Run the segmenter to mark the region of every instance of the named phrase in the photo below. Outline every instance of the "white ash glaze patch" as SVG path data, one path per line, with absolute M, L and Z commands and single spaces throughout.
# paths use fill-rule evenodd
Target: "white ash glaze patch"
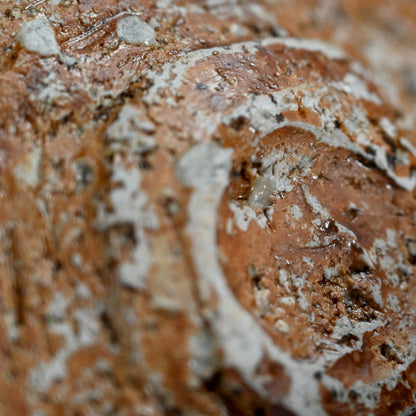
M 71 324 L 60 318 L 58 320 L 49 322 L 48 327 L 52 334 L 62 336 L 65 342 L 64 346 L 58 350 L 55 356 L 49 362 L 42 362 L 32 369 L 29 376 L 29 384 L 35 390 L 42 393 L 46 393 L 54 382 L 62 381 L 67 376 L 67 368 L 66 363 L 68 359 L 72 354 L 81 349 L 92 345 L 96 340 L 100 331 L 99 316 L 102 307 L 98 306 L 91 309 L 79 309 L 74 312 L 73 316 L 77 324 L 77 332 L 72 328 Z M 49 308 L 56 309 L 56 298 Z M 59 303 L 63 302 L 62 298 Z
M 322 54 L 328 58 L 338 60 L 345 59 L 346 55 L 342 50 L 334 46 L 324 42 L 317 40 L 288 37 L 286 38 L 269 38 L 261 41 L 261 46 L 265 47 L 272 44 L 281 44 L 293 49 L 305 50 L 313 52 L 317 52 Z
M 171 94 L 175 94 L 178 89 L 184 82 L 184 78 L 188 70 L 204 60 L 213 56 L 220 54 L 224 55 L 233 54 L 254 55 L 258 52 L 260 48 L 272 45 L 285 45 L 294 49 L 301 49 L 319 52 L 330 58 L 337 59 L 342 59 L 345 55 L 340 51 L 322 42 L 302 39 L 288 38 L 268 38 L 256 42 L 252 41 L 237 43 L 231 45 L 197 50 L 182 55 L 177 61 L 166 63 L 163 67 L 161 72 L 156 72 L 152 70 L 147 70 L 146 75 L 147 79 L 153 81 L 153 86 L 149 89 L 144 97 L 144 101 L 148 104 L 156 104 L 161 101 L 159 92 L 164 89 L 168 89 Z
M 228 19 L 231 17 L 236 17 L 240 19 L 245 17 L 250 8 L 248 7 L 244 7 L 244 4 L 237 0 L 230 0 L 226 1 L 222 0 L 206 0 L 205 3 L 207 8 L 213 13 L 224 19 Z M 257 15 L 260 15 L 261 18 L 267 17 L 265 11 L 259 4 L 255 3 L 253 7 L 257 7 Z
M 19 339 L 20 331 L 19 325 L 17 323 L 16 314 L 13 312 L 8 312 L 4 314 L 3 321 L 6 328 L 6 335 L 8 339 L 9 340 L 13 342 L 17 341 Z
M 43 151 L 41 146 L 36 146 L 29 152 L 28 152 L 25 158 L 26 160 L 16 166 L 13 172 L 15 179 L 19 181 L 32 188 L 34 188 L 39 184 L 40 176 L 40 171 Z
M 317 127 L 299 121 L 291 122 L 287 120 L 277 121 L 275 115 L 285 110 L 294 111 L 291 107 L 297 105 L 286 98 L 284 92 L 279 92 L 278 96 L 285 99 L 276 101 L 276 97 L 272 100 L 267 96 L 257 95 L 252 105 L 243 104 L 234 110 L 232 116 L 224 115 L 221 120 L 224 124 L 228 125 L 238 117 L 246 117 L 254 128 L 263 136 L 267 135 L 275 130 L 286 126 L 295 127 L 311 132 L 320 141 L 334 147 L 343 147 L 372 161 L 401 187 L 407 190 L 413 190 L 416 185 L 416 175 L 413 171 L 409 176 L 398 176 L 389 165 L 385 148 L 378 146 L 371 142 L 364 129 L 368 124 L 367 116 L 355 106 L 355 110 L 358 111 L 361 134 L 357 138 L 356 143 L 341 131 L 335 128 L 334 120 L 337 108 L 334 108 L 334 115 L 330 112 L 322 112 L 320 102 L 329 92 L 327 88 L 314 92 L 313 100 L 301 100 L 304 107 L 315 111 L 321 118 L 322 127 Z M 347 119 L 347 125 L 352 135 L 357 134 L 356 118 Z M 290 89 L 288 95 L 296 97 Z M 371 152 L 365 151 L 366 147 L 371 148 Z M 351 88 L 347 86 L 348 91 Z
M 331 335 L 331 339 L 328 343 L 331 347 L 336 349 L 344 354 L 352 351 L 356 349 L 362 349 L 363 337 L 365 333 L 373 331 L 386 325 L 386 321 L 379 319 L 369 322 L 356 322 L 352 321 L 346 316 L 341 316 L 338 320 Z M 342 338 L 344 336 L 349 334 L 353 335 L 358 338 L 356 339 L 354 347 L 345 346 L 338 343 Z
M 310 172 L 310 168 L 312 163 L 311 159 L 304 155 L 295 153 L 297 152 L 289 147 L 283 151 L 273 152 L 269 156 L 261 158 L 261 167 L 257 170 L 260 176 L 255 180 L 248 200 L 248 204 L 255 208 L 265 209 L 271 205 L 271 198 L 280 193 L 290 192 L 293 188 L 292 180 L 296 180 L 296 176 L 305 177 Z M 295 175 L 293 172 L 297 172 Z
M 303 215 L 301 208 L 296 204 L 293 204 L 289 209 L 288 213 L 286 217 L 287 222 L 291 225 L 291 227 L 295 228 L 300 226 L 299 221 L 302 219 Z
M 398 133 L 398 129 L 397 128 L 387 117 L 383 117 L 380 121 L 380 125 L 388 136 L 392 139 L 396 137 Z
M 373 409 L 377 406 L 384 387 L 388 390 L 393 390 L 400 383 L 404 383 L 402 372 L 406 370 L 416 359 L 416 336 L 410 336 L 410 349 L 404 354 L 400 351 L 398 351 L 394 344 L 390 340 L 383 344 L 389 346 L 390 350 L 396 353 L 401 362 L 395 369 L 391 371 L 388 377 L 373 383 L 364 383 L 359 379 L 349 390 L 353 390 L 360 393 L 357 402 L 364 404 L 367 409 Z M 416 405 L 402 413 L 411 416 L 416 407 Z
M 224 115 L 221 120 L 225 125 L 229 125 L 232 121 L 241 117 L 245 117 L 250 121 L 250 125 L 257 131 L 265 135 L 276 129 L 276 114 L 280 114 L 284 111 L 298 111 L 299 105 L 296 99 L 296 95 L 295 91 L 287 90 L 273 93 L 271 97 L 267 95 L 248 94 L 248 100 L 235 109 L 230 115 Z
M 52 105 L 57 103 L 61 104 L 68 101 L 69 95 L 67 89 L 59 79 L 57 79 L 57 74 L 46 65 L 42 66 L 48 71 L 47 75 L 40 80 L 38 85 L 37 90 L 31 93 L 30 98 L 33 101 L 39 100 L 45 106 L 45 110 L 49 110 Z
M 70 303 L 70 300 L 61 293 L 57 291 L 54 295 L 53 301 L 50 304 L 46 312 L 46 319 L 51 322 L 56 321 L 61 321 L 65 319 L 66 309 Z
M 155 43 L 156 35 L 154 29 L 147 23 L 137 16 L 125 16 L 118 19 L 117 24 L 117 33 L 120 39 L 127 43 L 138 45 L 150 46 Z
M 375 240 L 373 245 L 368 254 L 373 262 L 377 262 L 385 273 L 388 280 L 393 287 L 397 287 L 400 281 L 399 272 L 412 273 L 399 250 L 397 250 L 396 233 L 394 230 L 388 229 L 386 232 L 386 238 L 384 239 L 379 238 Z
M 114 212 L 106 215 L 102 213 L 99 222 L 100 225 L 106 227 L 119 224 L 130 224 L 134 225 L 136 244 L 131 255 L 131 260 L 120 264 L 119 269 L 119 276 L 123 285 L 139 290 L 141 290 L 145 288 L 152 259 L 148 239 L 144 230 L 154 230 L 158 228 L 159 224 L 158 219 L 148 205 L 148 201 L 147 197 L 140 187 L 140 172 L 138 168 L 126 169 L 118 155 L 116 158 L 113 168 L 112 180 L 116 183 L 121 183 L 120 187 L 113 190 L 109 196 L 114 208 Z
M 364 334 L 386 324 L 381 320 L 361 324 L 340 321 L 333 336 L 328 341 L 329 352 L 326 357 L 313 362 L 293 360 L 289 355 L 279 349 L 251 315 L 242 308 L 230 290 L 220 267 L 216 242 L 217 211 L 219 202 L 228 182 L 229 163 L 225 163 L 227 150 L 213 143 L 200 143 L 189 150 L 180 159 L 176 166 L 176 175 L 182 184 L 193 189 L 189 208 L 188 235 L 192 242 L 192 253 L 203 299 L 209 300 L 212 289 L 218 297 L 218 309 L 208 315 L 224 353 L 225 364 L 238 370 L 250 386 L 262 395 L 266 395 L 259 377 L 256 373 L 256 367 L 266 355 L 283 366 L 292 379 L 291 392 L 283 401 L 300 414 L 320 415 L 324 414 L 320 400 L 319 385 L 314 376 L 318 371 L 323 375 L 328 367 L 353 348 L 337 344 L 343 336 L 353 333 L 357 338 L 356 345 L 361 345 Z M 220 113 L 196 115 L 201 124 L 207 124 L 199 129 L 211 132 L 222 124 L 229 126 L 240 117 L 248 120 L 252 129 L 259 133 L 257 142 L 253 142 L 253 153 L 264 136 L 282 127 L 293 127 L 312 133 L 318 141 L 336 148 L 342 147 L 373 161 L 400 185 L 407 189 L 414 189 L 415 178 L 397 177 L 389 167 L 384 149 L 377 149 L 375 155 L 369 153 L 354 140 L 358 130 L 365 131 L 368 126 L 368 117 L 362 106 L 358 105 L 351 114 L 351 125 L 348 135 L 336 127 L 337 113 L 342 110 L 342 99 L 332 101 L 333 106 L 328 108 L 326 98 L 336 90 L 360 100 L 378 103 L 379 97 L 370 91 L 357 75 L 350 74 L 337 84 L 304 92 L 304 88 L 289 88 L 269 95 L 247 94 L 245 101 Z M 150 70 L 147 75 L 153 83 L 144 99 L 147 104 L 180 107 L 180 101 L 173 98 L 182 87 L 193 84 L 187 72 L 217 54 L 235 54 L 237 59 L 241 53 L 255 55 L 261 47 L 279 43 L 292 47 L 323 52 L 327 55 L 341 59 L 344 55 L 324 49 L 325 45 L 318 42 L 306 42 L 288 39 L 273 39 L 260 42 L 250 42 L 192 52 L 164 66 L 159 74 Z M 265 157 L 262 163 L 267 181 L 260 181 L 252 189 L 251 206 L 230 202 L 228 206 L 234 215 L 232 223 L 227 222 L 227 232 L 232 235 L 234 223 L 241 230 L 247 231 L 253 219 L 264 229 L 267 225 L 266 217 L 261 217 L 256 211 L 266 207 L 278 191 L 291 192 L 291 180 L 284 181 L 284 177 L 290 169 L 277 165 L 280 159 L 275 155 L 276 161 L 268 165 Z M 295 286 L 295 296 L 281 299 L 282 303 L 297 304 L 304 309 L 309 306 L 303 291 L 309 289 L 306 275 L 286 274 L 286 285 Z M 318 115 L 321 125 L 314 125 L 275 116 L 285 111 L 297 112 L 300 104 Z M 334 219 L 307 187 L 303 187 L 304 198 L 319 221 L 317 226 Z M 348 399 L 348 392 L 338 380 L 325 375 L 321 382 L 326 386 L 337 391 L 341 402 Z M 358 246 L 356 233 L 335 221 L 336 226 L 345 240 Z M 255 296 L 261 310 L 269 308 L 269 293 L 260 290 Z M 363 261 L 370 266 L 374 266 L 374 256 L 363 248 Z M 379 305 L 383 305 L 380 285 L 370 294 Z M 276 329 L 282 333 L 288 333 L 284 321 L 277 323 Z M 326 271 L 327 279 L 336 278 L 336 267 Z M 301 216 L 296 209 L 290 216 L 291 222 Z M 380 392 L 387 379 L 371 389 Z M 220 86 L 214 82 L 205 89 L 209 92 Z M 306 175 L 310 164 L 305 162 L 303 167 Z M 232 324 L 239 321 L 238 329 Z M 366 142 L 371 138 L 365 137 Z
M 208 300 L 210 296 L 210 290 L 214 289 L 219 298 L 219 316 L 210 318 L 219 336 L 226 355 L 225 361 L 231 366 L 240 369 L 246 378 L 250 378 L 263 355 L 262 346 L 258 342 L 253 342 L 253 333 L 257 328 L 251 316 L 244 312 L 233 296 L 224 278 L 218 259 L 216 239 L 217 209 L 223 193 L 228 183 L 228 176 L 231 166 L 232 149 L 224 149 L 213 143 L 202 143 L 193 147 L 181 157 L 176 166 L 176 175 L 183 184 L 194 189 L 188 209 L 189 221 L 187 227 L 192 243 L 192 255 L 199 276 L 203 299 Z M 239 328 L 232 324 L 238 318 Z M 246 332 L 247 327 L 251 330 Z
M 209 300 L 212 288 L 218 297 L 218 311 L 207 316 L 214 328 L 225 355 L 224 359 L 227 366 L 237 369 L 249 385 L 262 395 L 266 394 L 263 387 L 263 377 L 255 373 L 257 366 L 266 355 L 283 366 L 292 379 L 292 387 L 290 395 L 283 400 L 302 414 L 324 414 L 320 401 L 317 384 L 314 375 L 318 369 L 323 371 L 324 363 L 316 364 L 300 363 L 292 359 L 290 355 L 280 350 L 260 327 L 249 313 L 245 311 L 237 301 L 228 286 L 219 264 L 216 240 L 217 210 L 221 197 L 228 183 L 228 173 L 231 167 L 231 150 L 222 148 L 212 142 L 197 144 L 181 157 L 176 168 L 176 175 L 184 185 L 192 187 L 194 191 L 188 209 L 189 217 L 188 234 L 192 242 L 192 250 L 193 260 L 200 279 L 199 284 L 203 299 Z M 204 166 L 198 175 L 198 166 Z M 240 323 L 236 327 L 235 322 Z
M 336 82 L 332 83 L 332 86 L 346 93 L 354 96 L 358 101 L 363 99 L 367 101 L 372 102 L 376 104 L 380 104 L 381 100 L 379 96 L 369 91 L 366 84 L 354 74 L 347 74 L 344 78 L 342 82 Z
M 219 365 L 218 360 L 215 355 L 215 349 L 217 348 L 216 341 L 207 331 L 201 331 L 189 338 L 189 347 L 191 354 L 190 366 L 194 375 L 196 376 L 196 380 L 207 380 L 212 376 Z
M 332 146 L 345 148 L 373 162 L 401 187 L 411 191 L 416 185 L 416 174 L 412 170 L 408 176 L 398 176 L 388 163 L 386 149 L 374 143 L 368 130 L 369 122 L 367 113 L 361 105 L 351 106 L 344 118 L 349 132 L 348 136 L 336 126 L 338 112 L 342 110 L 342 95 L 333 99 L 330 105 L 326 100 L 338 91 L 353 97 L 357 102 L 368 101 L 379 104 L 380 98 L 368 89 L 364 80 L 360 79 L 359 74 L 349 73 L 340 81 L 330 83 L 322 88 L 319 84 L 310 91 L 298 87 L 285 89 L 277 92 L 273 91 L 269 94 L 248 94 L 247 99 L 238 105 L 230 108 L 229 112 L 205 114 L 201 118 L 197 128 L 206 133 L 212 132 L 216 125 L 230 125 L 237 119 L 244 117 L 259 134 L 258 140 L 277 129 L 288 126 L 302 129 L 314 134 L 317 140 Z M 190 52 L 176 61 L 165 64 L 161 72 L 148 71 L 146 75 L 153 84 L 144 97 L 144 101 L 149 104 L 159 104 L 162 98 L 168 102 L 170 96 L 174 96 L 183 85 L 189 82 L 185 76 L 190 69 L 202 64 L 213 56 L 218 55 L 242 54 L 246 56 L 255 56 L 261 48 L 281 44 L 291 48 L 315 51 L 333 59 L 344 59 L 344 54 L 334 51 L 324 43 L 316 41 L 308 41 L 290 38 L 270 38 L 257 42 L 242 42 L 223 47 L 217 47 Z M 275 117 L 285 111 L 297 111 L 300 99 L 304 107 L 315 112 L 322 125 L 318 127 L 299 121 L 292 121 Z M 219 85 L 212 84 L 208 89 L 223 88 Z M 402 163 L 406 165 L 406 157 L 401 157 Z M 253 142 L 253 147 L 258 143 Z M 391 125 L 388 131 L 392 131 Z M 409 150 L 405 147 L 404 152 Z
M 154 132 L 155 128 L 154 124 L 150 121 L 145 119 L 143 112 L 139 109 L 133 106 L 126 104 L 122 108 L 117 117 L 116 121 L 107 128 L 106 133 L 108 139 L 118 142 L 127 141 L 130 148 L 134 151 L 141 153 L 148 151 L 156 147 L 156 143 L 154 137 L 150 134 Z
M 45 16 L 41 16 L 33 20 L 23 23 L 21 28 L 16 37 L 17 40 L 21 43 L 23 47 L 30 51 L 39 53 L 42 56 L 48 56 L 57 55 L 61 52 L 55 37 L 55 34 L 49 22 Z
M 378 101 L 369 90 L 360 91 L 360 78 L 345 77 L 340 85 L 305 92 L 304 87 L 290 88 L 270 94 L 247 94 L 242 101 L 220 113 L 186 108 L 183 113 L 191 112 L 200 125 L 197 132 L 191 135 L 193 142 L 206 141 L 193 146 L 180 157 L 175 168 L 176 177 L 185 186 L 193 189 L 188 209 L 187 234 L 191 243 L 191 252 L 203 301 L 210 301 L 214 292 L 218 299 L 218 309 L 204 311 L 214 330 L 215 339 L 209 338 L 210 345 L 199 355 L 194 353 L 194 374 L 203 378 L 215 371 L 214 351 L 219 345 L 224 353 L 224 364 L 237 370 L 251 387 L 265 397 L 264 380 L 256 371 L 261 360 L 266 357 L 283 366 L 291 378 L 291 393 L 282 401 L 299 414 L 324 415 L 319 392 L 319 383 L 314 376 L 318 372 L 324 374 L 327 368 L 352 348 L 337 344 L 340 338 L 352 332 L 358 339 L 355 345 L 359 345 L 365 332 L 376 330 L 385 323 L 380 320 L 361 326 L 351 322 L 340 322 L 334 335 L 328 341 L 329 352 L 325 358 L 312 362 L 295 360 L 279 348 L 251 314 L 242 307 L 234 296 L 221 269 L 216 235 L 219 203 L 229 180 L 232 152 L 206 140 L 222 125 L 230 126 L 239 116 L 248 120 L 251 129 L 258 133 L 253 143 L 253 155 L 264 136 L 282 127 L 293 127 L 312 133 L 318 141 L 337 147 L 343 147 L 376 162 L 378 166 L 394 178 L 394 174 L 385 162 L 386 155 L 379 151 L 375 156 L 367 153 L 354 139 L 358 131 L 365 131 L 367 116 L 359 105 L 351 114 L 350 130 L 346 134 L 336 127 L 336 113 L 342 110 L 342 99 L 333 101 L 333 107 L 328 108 L 325 98 L 336 90 L 357 99 Z M 272 39 L 259 42 L 246 42 L 225 47 L 212 48 L 181 55 L 178 60 L 164 65 L 161 72 L 148 70 L 147 77 L 153 83 L 142 99 L 155 108 L 159 105 L 181 110 L 181 100 L 174 95 L 189 84 L 192 88 L 193 80 L 187 75 L 189 71 L 217 54 L 256 55 L 261 47 L 277 44 L 320 52 L 341 58 L 342 54 L 326 49 L 325 44 L 287 39 Z M 125 197 L 113 190 L 111 196 L 116 206 L 130 205 L 127 215 L 114 211 L 114 224 L 126 218 L 135 225 L 136 239 L 144 244 L 139 251 L 140 243 L 132 253 L 131 261 L 121 265 L 119 271 L 125 286 L 144 288 L 151 262 L 149 243 L 145 230 L 157 226 L 151 221 L 147 227 L 142 214 L 151 209 L 140 188 L 140 171 L 119 161 L 114 165 L 113 180 L 121 182 Z M 239 230 L 249 230 L 252 220 L 263 228 L 267 227 L 267 216 L 258 213 L 269 204 L 278 191 L 290 192 L 292 185 L 285 166 L 280 166 L 277 159 L 268 166 L 266 158 L 261 162 L 267 182 L 258 181 L 258 189 L 252 189 L 252 206 L 230 202 L 229 207 L 234 215 L 227 224 L 227 232 L 232 234 L 234 223 Z M 155 140 L 164 115 L 152 124 L 133 106 L 124 106 L 114 124 L 107 129 L 107 137 L 117 144 L 121 143 L 132 149 L 138 133 Z M 305 294 L 308 289 L 306 276 L 286 273 L 284 284 L 294 286 L 294 296 L 281 299 L 282 304 L 307 308 Z M 331 219 L 331 215 L 323 207 L 316 196 L 304 187 L 304 196 L 320 223 Z M 320 120 L 314 125 L 299 121 L 290 121 L 281 112 L 299 112 L 302 106 L 314 112 Z M 324 375 L 321 383 L 339 392 L 340 401 L 348 396 L 348 391 L 334 378 Z M 264 291 L 255 296 L 260 306 L 267 309 L 270 300 L 268 292 Z M 276 329 L 281 335 L 291 332 L 284 318 L 276 320 Z M 353 232 L 335 222 L 348 241 L 356 242 L 357 238 Z M 301 220 L 302 211 L 292 207 L 287 219 L 293 222 Z M 140 268 L 140 277 L 132 282 L 120 272 L 127 265 L 132 268 L 126 270 L 125 276 L 131 276 Z M 382 304 L 381 287 L 377 287 L 372 295 L 378 304 Z M 169 311 L 170 305 L 155 298 L 156 306 Z M 214 82 L 207 87 L 207 94 L 221 85 Z M 337 278 L 335 270 L 327 270 L 327 278 Z M 191 349 L 199 348 L 200 340 L 193 340 Z M 309 268 L 314 267 L 311 259 L 303 261 Z M 375 256 L 365 253 L 370 264 Z M 376 388 L 380 390 L 383 385 L 382 381 Z M 309 166 L 305 163 L 305 173 Z
M 261 214 L 257 213 L 254 209 L 246 205 L 241 206 L 234 202 L 230 202 L 229 205 L 230 210 L 233 212 L 234 216 L 234 221 L 233 221 L 240 230 L 247 231 L 250 224 L 251 220 L 255 220 L 261 228 L 265 228 L 267 225 L 267 220 L 266 216 L 262 213 Z
M 400 303 L 397 297 L 398 296 L 396 296 L 392 294 L 388 294 L 387 297 L 387 306 L 395 312 L 400 312 L 401 308 L 400 307 Z

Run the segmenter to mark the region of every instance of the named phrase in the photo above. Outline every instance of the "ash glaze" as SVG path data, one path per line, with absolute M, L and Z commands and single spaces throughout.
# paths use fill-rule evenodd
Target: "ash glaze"
M 293 42 L 269 39 L 256 44 L 242 44 L 211 51 L 198 52 L 166 66 L 162 72 L 150 76 L 154 84 L 145 100 L 149 104 L 169 108 L 174 112 L 185 112 L 187 102 L 197 101 L 200 109 L 198 130 L 217 135 L 224 146 L 233 148 L 233 169 L 236 173 L 244 165 L 245 173 L 217 192 L 224 193 L 216 226 L 220 255 L 215 253 L 212 233 L 216 216 L 214 203 L 197 204 L 198 195 L 216 195 L 202 185 L 204 168 L 189 170 L 189 180 L 180 175 L 182 183 L 195 189 L 189 204 L 189 237 L 192 241 L 194 261 L 200 278 L 209 283 L 218 299 L 218 311 L 212 324 L 217 332 L 229 366 L 238 370 L 248 385 L 273 403 L 276 397 L 269 393 L 255 371 L 264 359 L 272 360 L 291 378 L 289 394 L 278 401 L 297 414 L 325 415 L 327 404 L 320 398 L 317 391 L 334 390 L 340 406 L 373 411 L 381 400 L 383 387 L 393 392 L 405 382 L 404 371 L 416 358 L 412 349 L 407 350 L 406 365 L 386 364 L 382 378 L 361 375 L 359 366 L 350 376 L 342 375 L 336 370 L 352 353 L 360 363 L 371 338 L 384 339 L 383 332 L 387 330 L 389 340 L 400 335 L 391 323 L 391 311 L 400 311 L 389 294 L 396 286 L 390 279 L 386 263 L 374 249 L 379 234 L 383 240 L 395 239 L 384 232 L 381 221 L 360 232 L 357 224 L 342 217 L 351 205 L 363 207 L 358 215 L 389 217 L 383 210 L 383 187 L 403 195 L 414 188 L 414 169 L 409 165 L 408 176 L 397 175 L 387 164 L 386 156 L 390 146 L 371 125 L 369 103 L 383 107 L 375 87 L 352 70 L 348 62 L 337 55 L 333 79 L 323 85 L 317 76 L 323 67 L 308 65 L 316 81 L 305 84 L 306 73 L 300 69 L 298 80 L 292 71 L 290 80 L 275 78 L 275 84 L 259 81 L 268 78 L 268 63 L 274 78 L 273 57 L 279 68 L 279 54 L 283 48 L 285 56 L 298 53 L 286 47 Z M 245 85 L 245 96 L 233 95 L 233 104 L 221 107 L 221 113 L 207 113 L 211 102 L 226 101 L 236 90 L 236 85 Z M 304 226 L 287 229 L 278 213 L 293 210 Z M 241 337 L 227 325 L 231 316 L 235 316 L 244 334 L 258 334 Z M 247 65 L 263 68 L 263 72 L 246 79 L 243 69 Z M 340 125 L 358 117 L 362 120 L 359 128 L 340 129 Z M 295 258 L 308 256 L 310 269 L 306 274 Z M 247 270 L 253 264 L 260 272 L 251 283 Z M 179 93 L 183 98 L 181 102 L 172 105 L 168 95 Z M 404 260 L 398 250 L 390 259 L 395 266 Z M 345 201 L 336 196 L 340 180 L 345 190 Z M 274 274 L 286 272 L 286 280 L 282 288 Z M 361 158 L 378 166 L 369 174 Z M 385 360 L 381 352 L 371 358 L 376 366 Z M 354 401 L 348 400 L 351 391 L 369 391 L 368 396 L 360 392 Z M 321 58 L 324 47 L 318 47 L 309 59 Z M 201 73 L 195 83 L 206 87 L 194 89 L 192 79 L 195 72 Z M 379 211 L 369 211 L 377 197 L 380 201 Z M 191 160 L 191 156 L 202 144 L 193 148 L 183 157 Z M 234 53 L 238 65 L 234 70 L 229 64 Z M 410 236 L 415 224 L 409 223 L 405 232 Z M 191 166 L 206 166 L 195 158 Z M 353 184 L 353 177 L 362 178 L 359 186 Z M 357 377 L 357 383 L 348 384 L 348 377 Z M 406 343 L 410 346 L 414 340 L 409 332 Z M 233 296 L 224 286 L 225 281 L 233 289 Z M 313 375 L 318 373 L 325 374 L 319 381 Z M 254 295 L 259 309 L 252 308 Z M 210 178 L 217 175 L 212 164 Z M 219 269 L 216 258 L 220 258 L 223 271 Z M 320 195 L 327 195 L 323 206 Z M 178 165 L 183 173 L 183 158 Z M 392 189 L 389 176 L 396 182 Z M 263 214 L 267 227 L 259 219 Z M 237 308 L 234 297 L 242 303 Z M 279 299 L 293 299 L 280 303 Z M 215 77 L 220 72 L 222 81 Z M 379 124 L 386 125 L 385 117 Z M 207 243 L 211 248 L 201 248 Z
M 0 175 L 0 252 L 2 316 L 0 328 L 5 369 L 0 375 L 0 413 L 53 415 L 63 411 L 81 414 L 172 414 L 217 416 L 262 414 L 329 415 L 411 414 L 414 410 L 415 370 L 414 264 L 415 260 L 414 138 L 399 115 L 385 102 L 386 92 L 372 83 L 373 76 L 338 49 L 315 40 L 286 37 L 287 31 L 273 22 L 271 10 L 283 10 L 285 3 L 233 1 L 101 1 L 99 12 L 91 2 L 5 2 L 0 4 L 2 63 Z M 56 53 L 30 53 L 30 44 L 14 34 L 36 19 L 45 19 L 46 44 L 57 45 Z M 301 15 L 279 19 L 289 26 Z M 138 17 L 149 26 L 135 32 Z

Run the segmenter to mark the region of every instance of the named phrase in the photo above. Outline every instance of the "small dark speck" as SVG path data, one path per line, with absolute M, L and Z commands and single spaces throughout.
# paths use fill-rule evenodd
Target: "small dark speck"
M 75 177 L 77 184 L 78 188 L 81 190 L 85 189 L 94 179 L 94 170 L 93 168 L 88 162 L 84 161 L 77 161 L 75 165 Z
M 281 114 L 277 114 L 276 116 L 276 120 L 279 124 L 280 123 L 284 121 L 284 116 Z
M 322 373 L 318 371 L 319 372 L 314 373 L 314 378 L 318 380 L 320 380 L 322 377 Z
M 12 10 L 11 9 L 7 9 L 6 11 L 5 9 L 4 16 L 7 18 L 11 20 L 14 20 L 15 18 L 12 13 Z
M 196 89 L 199 91 L 204 91 L 208 89 L 208 86 L 206 84 L 202 83 L 196 85 Z
M 376 151 L 373 147 L 367 146 L 365 149 L 366 152 L 372 156 L 375 156 L 376 155 Z
M 149 162 L 145 157 L 144 157 L 140 159 L 139 164 L 139 168 L 143 170 L 150 170 L 152 169 L 152 165 Z
M 58 260 L 56 261 L 55 262 L 53 266 L 53 271 L 56 272 L 62 269 L 63 267 L 63 263 Z
M 393 168 L 394 168 L 396 160 L 395 161 L 395 157 L 394 154 L 388 154 L 386 158 L 387 158 L 388 165 Z
M 240 172 L 238 170 L 234 169 L 233 169 L 230 174 L 231 178 L 235 178 L 233 179 L 240 177 Z
M 239 117 L 231 122 L 230 127 L 237 131 L 241 130 L 242 126 L 243 127 L 247 120 L 242 116 Z
M 359 214 L 360 212 L 360 210 L 354 206 L 349 206 L 344 212 L 345 216 L 351 221 L 355 220 Z
M 356 400 L 359 396 L 359 395 L 355 390 L 351 390 L 349 393 L 349 397 L 353 400 Z

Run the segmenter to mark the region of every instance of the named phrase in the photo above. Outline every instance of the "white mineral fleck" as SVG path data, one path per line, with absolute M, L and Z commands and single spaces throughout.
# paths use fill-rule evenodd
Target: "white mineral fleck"
M 56 292 L 52 301 L 49 305 L 46 313 L 46 317 L 48 321 L 62 321 L 65 317 L 66 313 L 66 309 L 70 302 L 70 299 L 65 297 L 62 293 Z
M 259 226 L 263 229 L 267 226 L 267 217 L 263 214 L 257 214 L 255 210 L 248 206 L 244 205 L 240 207 L 237 203 L 233 202 L 229 202 L 229 207 L 234 215 L 234 219 L 235 223 L 239 229 L 243 231 L 247 231 L 250 224 L 251 220 L 255 220 Z
M 230 25 L 230 33 L 234 36 L 246 36 L 249 32 L 247 28 L 246 27 L 236 23 L 234 23 Z
M 270 295 L 271 293 L 269 289 L 263 289 L 259 290 L 256 290 L 254 294 L 255 294 L 255 298 L 256 304 L 259 309 L 262 313 L 266 313 L 268 310 L 270 306 Z
M 159 225 L 158 219 L 149 206 L 147 196 L 140 188 L 141 178 L 138 168 L 125 169 L 121 164 L 121 160 L 116 160 L 114 167 L 112 178 L 114 182 L 120 182 L 122 186 L 112 191 L 110 195 L 111 200 L 115 209 L 113 213 L 102 220 L 103 224 L 110 225 L 124 223 L 130 223 L 134 225 L 135 231 L 135 237 L 137 242 L 129 260 L 123 263 L 119 266 L 119 274 L 121 282 L 125 286 L 140 290 L 144 288 L 146 283 L 152 259 L 148 240 L 144 230 L 147 229 L 157 229 Z
M 388 294 L 387 297 L 387 301 L 388 305 L 394 312 L 398 312 L 401 310 L 400 305 L 400 303 L 398 299 L 395 295 L 391 294 Z
M 303 216 L 302 210 L 301 209 L 298 205 L 294 204 L 293 206 L 289 207 L 288 212 L 286 216 L 286 218 L 291 227 L 295 228 L 298 227 L 298 223 L 297 223 Z
M 397 128 L 388 118 L 384 117 L 380 120 L 380 125 L 388 136 L 391 138 L 395 138 L 396 137 L 398 132 Z
M 154 43 L 156 38 L 154 29 L 149 25 L 137 16 L 128 16 L 122 18 L 118 20 L 117 25 L 117 33 L 120 39 L 127 43 L 138 45 L 150 46 Z
M 204 379 L 209 379 L 215 371 L 215 369 L 218 364 L 215 356 L 216 340 L 206 331 L 201 331 L 190 337 L 189 342 L 189 347 L 192 357 L 190 364 L 190 366 L 194 374 Z
M 276 321 L 275 325 L 276 329 L 283 333 L 288 333 L 289 331 L 289 326 L 286 321 L 280 319 Z
M 338 266 L 335 266 L 335 267 L 324 269 L 324 274 L 323 272 L 325 279 L 326 279 L 330 281 L 339 274 Z
M 216 144 L 212 142 L 210 143 L 202 143 L 191 148 L 179 161 L 176 166 L 175 171 L 177 178 L 185 185 L 195 188 L 208 187 L 213 185 L 216 181 L 219 174 L 223 175 L 224 166 L 225 167 L 229 168 L 230 163 L 229 159 L 232 152 L 232 149 L 224 150 L 222 149 Z
M 364 81 L 359 78 L 355 75 L 351 74 L 347 74 L 344 78 L 342 82 L 333 82 L 332 85 L 336 88 L 348 94 L 353 95 L 356 99 L 361 100 L 366 100 L 373 103 L 380 104 L 381 100 L 379 96 L 368 89 Z
M 16 39 L 21 43 L 23 47 L 33 52 L 37 52 L 43 56 L 49 56 L 59 54 L 59 47 L 55 37 L 55 34 L 48 20 L 43 15 L 33 20 L 23 23 L 21 28 L 17 35 Z
M 42 148 L 38 146 L 32 149 L 27 155 L 25 161 L 17 165 L 13 171 L 15 179 L 24 183 L 30 187 L 35 187 L 38 185 L 40 177 L 40 168 L 42 156 Z

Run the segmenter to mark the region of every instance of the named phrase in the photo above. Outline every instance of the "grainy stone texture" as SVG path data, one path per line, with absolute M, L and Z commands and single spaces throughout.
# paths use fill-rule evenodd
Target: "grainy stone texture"
M 0 2 L 0 247 L 0 414 L 21 416 L 294 415 L 411 415 L 415 410 L 416 378 L 416 224 L 415 62 L 414 55 L 416 10 L 411 0 L 387 1 L 146 1 L 5 1 Z

